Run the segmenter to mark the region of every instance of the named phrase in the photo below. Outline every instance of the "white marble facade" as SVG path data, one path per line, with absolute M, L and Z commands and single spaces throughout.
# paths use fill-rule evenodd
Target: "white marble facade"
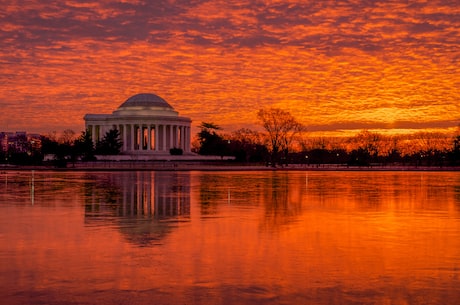
M 122 154 L 132 155 L 145 154 L 169 154 L 170 148 L 181 148 L 184 154 L 190 153 L 191 149 L 190 145 L 191 139 L 191 119 L 186 117 L 179 116 L 177 111 L 162 98 L 154 94 L 147 93 L 143 93 L 132 96 L 122 104 L 111 114 L 86 114 L 84 117 L 86 130 L 91 133 L 94 143 L 103 138 L 107 131 L 113 129 L 117 129 L 120 133 L 121 139 L 123 143 L 122 150 Z

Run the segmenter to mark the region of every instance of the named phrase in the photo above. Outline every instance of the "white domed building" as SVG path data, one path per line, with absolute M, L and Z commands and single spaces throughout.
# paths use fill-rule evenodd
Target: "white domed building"
M 84 117 L 86 130 L 90 132 L 95 143 L 103 138 L 106 133 L 112 129 L 117 129 L 120 133 L 123 144 L 121 151 L 122 155 L 140 156 L 144 157 L 169 154 L 171 148 L 177 148 L 182 149 L 183 154 L 191 154 L 190 141 L 191 143 L 191 119 L 187 117 L 181 117 L 167 101 L 157 95 L 148 93 L 141 93 L 133 96 L 129 98 L 110 114 L 86 114 Z

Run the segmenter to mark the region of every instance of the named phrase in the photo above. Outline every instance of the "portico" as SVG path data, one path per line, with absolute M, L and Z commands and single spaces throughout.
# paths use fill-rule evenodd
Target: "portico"
M 118 130 L 123 143 L 122 150 L 122 154 L 134 155 L 139 154 L 169 154 L 171 148 L 182 149 L 184 154 L 190 153 L 191 129 L 190 130 L 191 122 L 190 118 L 179 116 L 177 112 L 162 98 L 154 94 L 144 94 L 146 93 L 133 96 L 120 105 L 120 107 L 111 114 L 88 114 L 84 116 L 86 129 L 90 132 L 95 143 L 103 138 L 106 133 L 113 128 Z

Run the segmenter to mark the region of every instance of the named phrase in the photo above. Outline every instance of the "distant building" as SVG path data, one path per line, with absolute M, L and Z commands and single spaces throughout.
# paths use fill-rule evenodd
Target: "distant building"
M 191 139 L 191 119 L 186 117 L 179 116 L 177 111 L 162 98 L 154 94 L 143 93 L 135 95 L 129 98 L 110 114 L 86 114 L 84 117 L 86 130 L 91 133 L 94 143 L 102 139 L 109 130 L 117 129 L 120 133 L 123 144 L 122 149 L 122 154 L 129 155 L 154 155 L 169 154 L 171 148 L 182 149 L 184 154 L 191 154 L 191 149 L 190 145 Z
M 10 153 L 31 153 L 34 151 L 38 151 L 41 147 L 41 136 L 38 134 L 29 134 L 22 131 L 16 132 L 0 132 L 0 150 L 5 153 L 9 152 Z
M 5 132 L 1 132 L 0 135 L 0 151 L 3 152 L 7 152 L 8 150 L 8 138 L 10 137 L 7 135 L 12 133 Z

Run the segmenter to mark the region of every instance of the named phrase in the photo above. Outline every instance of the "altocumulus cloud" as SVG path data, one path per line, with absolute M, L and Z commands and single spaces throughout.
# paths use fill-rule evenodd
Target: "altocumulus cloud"
M 0 53 L 0 81 L 4 84 L 0 89 L 0 102 L 4 110 L 0 113 L 1 129 L 23 129 L 43 132 L 68 128 L 79 130 L 83 127 L 82 117 L 86 112 L 110 112 L 131 95 L 140 92 L 154 92 L 165 98 L 183 114 L 192 117 L 197 125 L 202 121 L 216 121 L 227 129 L 255 126 L 256 112 L 261 107 L 281 107 L 290 111 L 306 124 L 319 131 L 365 128 L 394 128 L 415 129 L 456 127 L 459 117 L 460 76 L 458 70 L 460 35 L 460 4 L 453 0 L 417 1 L 311 1 L 225 1 L 221 0 L 115 1 L 30 1 L 24 2 L 0 0 L 0 39 L 2 46 Z

